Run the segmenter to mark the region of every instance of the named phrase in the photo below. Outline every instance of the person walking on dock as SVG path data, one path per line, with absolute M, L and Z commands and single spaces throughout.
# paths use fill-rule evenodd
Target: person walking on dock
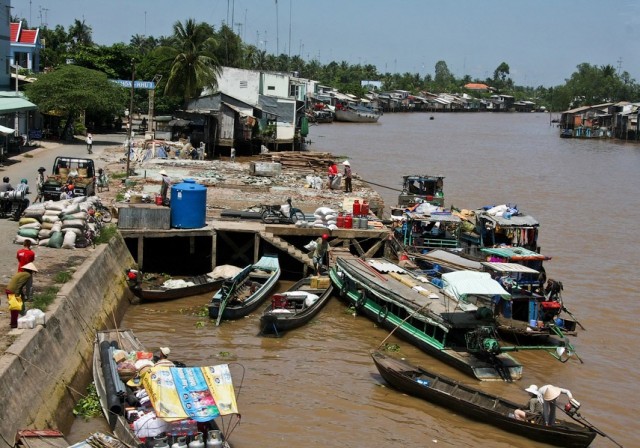
M 36 198 L 34 199 L 34 203 L 41 202 L 43 201 L 43 187 L 45 182 L 45 178 L 44 173 L 47 170 L 43 167 L 41 167 L 37 170 L 38 174 L 36 180 Z
M 350 162 L 347 160 L 342 163 L 344 166 L 345 192 L 352 192 L 352 171 L 350 166 Z
M 161 170 L 159 174 L 162 176 L 162 181 L 160 193 L 162 200 L 162 205 L 169 205 L 169 201 L 168 196 L 171 185 L 171 180 L 168 176 L 165 170 Z

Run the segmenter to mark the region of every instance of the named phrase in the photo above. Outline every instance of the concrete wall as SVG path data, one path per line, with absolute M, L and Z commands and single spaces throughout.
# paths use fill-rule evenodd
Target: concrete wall
M 134 263 L 122 237 L 118 234 L 106 245 L 98 245 L 96 250 L 74 273 L 71 281 L 63 285 L 55 301 L 46 313 L 46 325 L 24 330 L 0 359 L 0 448 L 13 446 L 17 430 L 27 428 L 55 428 L 65 431 L 70 427 L 73 406 L 85 391 L 92 369 L 93 346 L 96 329 L 115 326 L 128 306 L 130 295 L 123 271 Z

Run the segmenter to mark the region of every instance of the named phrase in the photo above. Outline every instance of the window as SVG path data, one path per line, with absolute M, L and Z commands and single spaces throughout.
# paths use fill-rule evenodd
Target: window
M 275 90 L 275 86 L 267 86 L 267 90 L 271 90 L 271 91 Z
M 248 87 L 248 83 L 245 79 L 245 81 L 240 81 L 240 88 L 246 88 Z

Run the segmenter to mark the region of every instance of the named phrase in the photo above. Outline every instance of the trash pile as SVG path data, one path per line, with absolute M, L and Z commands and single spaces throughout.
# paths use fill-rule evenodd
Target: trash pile
M 21 244 L 28 239 L 34 245 L 58 248 L 73 249 L 77 247 L 86 247 L 91 243 L 86 240 L 88 232 L 96 233 L 96 222 L 88 222 L 89 211 L 99 199 L 95 196 L 87 198 L 83 196 L 71 199 L 32 204 L 24 212 L 22 217 L 19 221 L 19 227 L 14 243 Z

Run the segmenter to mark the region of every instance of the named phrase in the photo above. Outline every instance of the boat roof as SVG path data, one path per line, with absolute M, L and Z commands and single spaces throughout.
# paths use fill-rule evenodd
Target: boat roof
M 480 270 L 481 268 L 481 263 L 461 256 L 457 254 L 448 251 L 437 249 L 438 250 L 433 250 L 427 253 L 424 257 L 432 261 L 440 261 L 444 262 L 451 263 L 471 269 Z
M 463 300 L 469 295 L 480 295 L 493 296 L 498 295 L 505 298 L 509 298 L 510 294 L 495 280 L 492 278 L 490 273 L 486 272 L 470 271 L 465 270 L 461 271 L 456 271 L 442 274 L 442 279 L 444 282 L 444 292 L 459 300 Z
M 503 216 L 494 216 L 487 213 L 483 211 L 477 213 L 477 215 L 482 218 L 493 222 L 498 225 L 502 227 L 538 227 L 539 223 L 533 216 L 521 213 L 516 215 L 512 215 L 508 218 Z
M 504 246 L 505 247 L 485 248 L 481 248 L 481 251 L 488 254 L 494 255 L 512 260 L 549 260 L 552 258 L 536 252 L 526 249 L 522 247 L 518 247 Z
M 492 262 L 482 262 L 481 264 L 492 270 L 496 272 L 507 273 L 524 273 L 539 274 L 539 271 L 536 270 L 518 263 Z
M 460 223 L 461 219 L 456 215 L 449 212 L 433 212 L 430 214 L 423 214 L 411 212 L 406 211 L 405 214 L 408 218 L 415 221 L 436 222 L 441 222 Z

